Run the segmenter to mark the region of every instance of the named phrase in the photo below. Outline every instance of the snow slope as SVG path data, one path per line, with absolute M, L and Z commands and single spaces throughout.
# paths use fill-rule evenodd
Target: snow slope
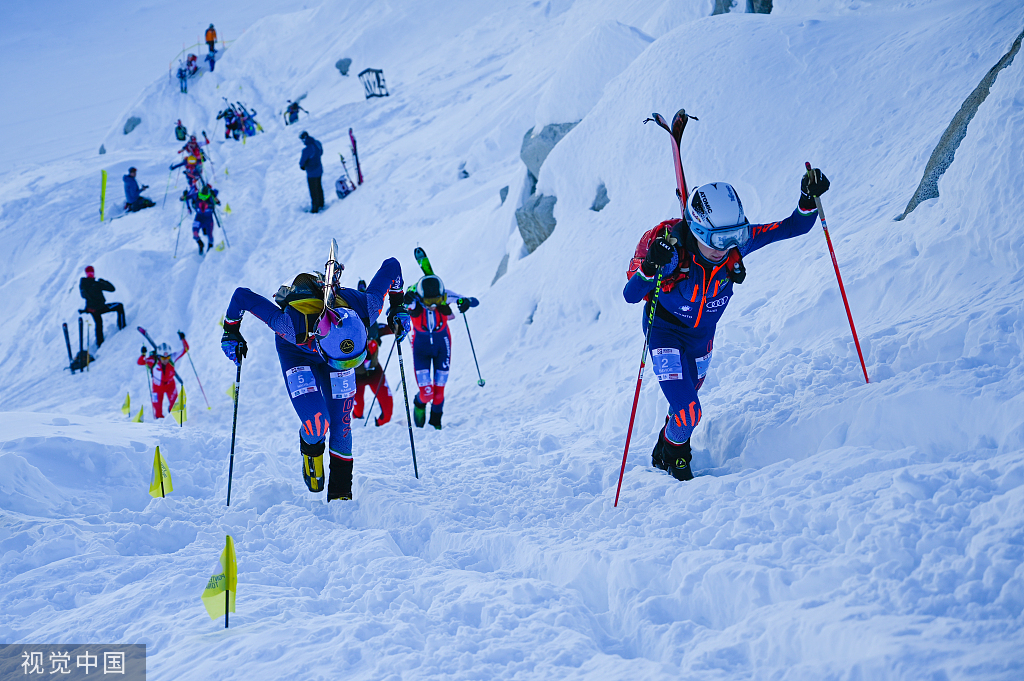
M 932 199 L 896 222 L 947 122 L 1024 26 L 1019 2 L 777 2 L 774 15 L 710 15 L 710 2 L 449 2 L 443 12 L 402 0 L 371 7 L 341 1 L 256 22 L 186 97 L 160 77 L 128 109 L 144 122 L 127 138 L 113 122 L 105 157 L 68 160 L 5 174 L 0 186 L 3 297 L 14 302 L 0 340 L 0 642 L 146 642 L 151 678 L 388 678 L 1015 679 L 1022 675 L 1024 470 L 1022 257 L 1024 241 L 1015 225 L 1024 141 L 1024 61 L 1019 57 L 999 76 Z M 482 299 L 468 317 L 487 386 L 478 389 L 464 325 L 456 319 L 444 431 L 415 430 L 421 478 L 413 479 L 395 359 L 387 373 L 398 396 L 395 420 L 379 430 L 355 425 L 355 502 L 327 506 L 301 484 L 293 414 L 283 388 L 270 332 L 251 319 L 242 325 L 251 349 L 243 368 L 231 508 L 225 508 L 233 368 L 220 352 L 218 322 L 236 285 L 270 294 L 300 269 L 321 267 L 330 238 L 338 238 L 350 285 L 394 254 L 414 280 L 413 246 L 422 245 L 449 287 Z M 820 231 L 755 253 L 720 327 L 694 442 L 697 480 L 681 485 L 648 464 L 666 404 L 654 380 L 645 381 L 619 508 L 612 505 L 642 340 L 638 309 L 622 302 L 625 268 L 640 233 L 677 212 L 667 135 L 642 119 L 684 107 L 695 116 L 682 142 L 688 182 L 725 180 L 737 186 L 752 220 L 780 220 L 794 208 L 804 159 L 821 166 L 834 184 L 824 204 L 872 382 L 865 386 Z M 185 233 L 173 259 L 178 210 L 172 187 L 167 205 L 101 225 L 96 218 L 99 169 L 107 168 L 119 201 L 118 177 L 133 164 L 158 202 L 174 152 L 173 119 L 212 134 L 225 94 L 254 106 L 267 132 L 245 143 L 214 143 L 212 154 L 232 248 L 198 259 Z M 183 329 L 213 408 L 209 412 L 187 367 L 189 422 L 129 424 L 119 411 L 125 392 L 144 402 L 138 323 L 166 342 Z M 80 303 L 74 284 L 87 263 L 117 285 L 130 329 L 110 335 L 88 375 L 68 376 L 59 325 Z M 580 118 L 542 166 L 537 191 L 558 196 L 553 236 L 525 258 L 513 215 L 526 171 L 517 154 L 526 129 Z M 356 130 L 367 184 L 320 215 L 309 215 L 297 133 L 304 128 L 324 143 L 327 185 L 339 174 L 349 126 Z M 227 533 L 235 538 L 239 561 L 238 612 L 225 632 L 198 602 Z M 360 84 L 332 66 L 342 56 L 385 71 L 391 97 L 364 101 Z M 154 446 L 159 444 L 175 477 L 175 494 L 157 501 L 146 494 Z M 275 114 L 303 92 L 310 117 L 287 129 Z M 612 200 L 600 214 L 588 209 L 601 182 Z M 509 272 L 490 285 L 506 253 Z

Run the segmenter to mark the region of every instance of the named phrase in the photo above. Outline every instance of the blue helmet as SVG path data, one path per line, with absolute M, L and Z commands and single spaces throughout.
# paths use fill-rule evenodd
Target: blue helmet
M 717 250 L 725 250 L 742 247 L 751 237 L 749 222 L 745 216 L 740 199 L 732 186 L 724 181 L 700 185 L 692 191 L 687 202 L 684 216 L 693 235 L 707 247 Z
M 315 348 L 328 365 L 337 370 L 348 370 L 359 366 L 366 358 L 367 329 L 355 311 L 345 308 L 327 308 L 318 322 L 317 327 L 313 334 Z

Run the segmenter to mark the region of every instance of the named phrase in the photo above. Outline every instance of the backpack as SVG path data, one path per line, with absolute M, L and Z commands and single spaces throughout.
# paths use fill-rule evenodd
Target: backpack
M 310 291 L 306 286 L 301 284 L 296 286 L 286 284 L 279 287 L 273 298 L 275 303 L 285 312 L 290 306 L 303 315 L 303 328 L 296 328 L 296 343 L 305 344 L 309 339 L 323 313 L 324 307 L 323 297 L 321 291 Z M 335 294 L 332 303 L 333 308 L 352 308 L 342 297 Z M 360 316 L 361 320 L 369 333 L 370 324 L 368 319 Z M 318 281 L 322 282 L 324 275 L 317 273 Z
M 178 125 L 175 129 L 175 134 L 178 141 L 185 141 L 187 138 L 187 129 L 182 125 Z

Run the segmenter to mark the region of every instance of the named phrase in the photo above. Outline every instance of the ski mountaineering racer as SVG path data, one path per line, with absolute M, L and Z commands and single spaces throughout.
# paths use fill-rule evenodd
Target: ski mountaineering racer
M 385 260 L 364 293 L 336 284 L 343 266 L 334 261 L 336 249 L 333 241 L 327 275 L 302 273 L 278 290 L 273 302 L 247 288 L 236 288 L 225 315 L 222 349 L 229 359 L 239 365 L 248 348 L 239 330 L 244 312 L 249 311 L 276 333 L 275 343 L 287 391 L 300 422 L 299 432 L 303 479 L 310 492 L 321 492 L 324 488 L 323 453 L 328 443 L 330 456 L 327 500 L 352 498 L 353 457 L 351 415 L 356 389 L 355 370 L 366 358 L 367 329 L 381 313 L 386 295 L 391 303 L 386 319 L 400 341 L 409 333 L 411 322 L 403 304 L 401 265 L 395 257 Z
M 447 321 L 455 317 L 449 303 L 455 302 L 461 313 L 480 304 L 476 298 L 468 297 L 446 290 L 442 281 L 437 275 L 429 274 L 421 278 L 414 288 L 405 293 L 405 303 L 413 322 L 413 354 L 416 379 L 419 391 L 413 398 L 414 408 L 413 416 L 416 427 L 423 427 L 426 421 L 426 406 L 431 404 L 429 424 L 440 431 L 444 401 L 444 391 L 450 368 L 451 332 Z M 433 379 L 431 375 L 431 366 L 433 366 Z
M 733 294 L 734 284 L 741 284 L 747 273 L 741 258 L 769 244 L 809 233 L 817 218 L 815 199 L 829 189 L 829 180 L 816 168 L 801 181 L 801 196 L 796 210 L 782 221 L 750 226 L 734 188 L 723 181 L 701 185 L 690 193 L 682 219 L 666 220 L 642 235 L 629 266 L 623 295 L 627 303 L 646 302 L 642 326 L 646 334 L 652 294 L 659 269 L 662 275 L 661 290 L 650 334 L 650 354 L 655 374 L 669 404 L 669 413 L 652 454 L 652 464 L 681 480 L 692 480 L 690 438 L 702 415 L 698 393 L 710 365 L 716 326 Z
M 193 187 L 182 194 L 181 200 L 185 201 L 190 213 L 194 212 L 195 216 L 192 227 L 193 238 L 197 242 L 199 255 L 204 255 L 204 247 L 200 232 L 206 235 L 208 241 L 207 250 L 212 249 L 214 245 L 213 234 L 215 206 L 221 204 L 218 198 L 218 190 L 212 188 L 205 183 L 201 188 Z
M 137 364 L 147 367 L 151 382 L 152 403 L 155 419 L 163 418 L 163 410 L 162 406 L 164 395 L 168 400 L 168 408 L 173 407 L 178 398 L 177 381 L 175 363 L 183 357 L 190 349 L 183 333 L 179 331 L 178 335 L 182 343 L 182 351 L 172 358 L 172 351 L 170 345 L 166 343 L 162 343 L 147 356 L 147 347 L 143 345 Z

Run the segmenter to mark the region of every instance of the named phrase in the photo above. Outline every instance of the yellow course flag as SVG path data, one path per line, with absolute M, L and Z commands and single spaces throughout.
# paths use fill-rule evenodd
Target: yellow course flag
M 126 393 L 126 398 L 122 406 L 121 410 L 124 415 L 130 415 L 130 393 Z
M 175 421 L 181 426 L 187 420 L 185 388 L 182 385 L 178 398 L 170 410 Z
M 140 410 L 136 417 L 132 419 L 132 422 L 137 423 L 143 423 L 143 409 L 144 408 L 140 407 Z
M 155 453 L 153 467 L 153 475 L 149 491 L 150 495 L 154 497 L 164 497 L 173 490 L 171 475 L 168 468 L 161 455 L 159 446 L 157 446 Z
M 221 571 L 211 576 L 201 597 L 209 616 L 214 620 L 228 612 L 235 612 L 235 604 L 237 585 L 237 571 L 235 551 L 232 537 L 227 534 L 225 547 L 220 556 Z M 225 591 L 229 592 L 228 597 L 229 601 L 226 605 L 224 595 Z
M 235 399 L 235 383 L 232 383 L 229 387 L 226 393 L 232 401 L 233 403 Z
M 228 214 L 232 213 L 232 211 L 229 204 L 225 204 L 225 213 Z M 227 172 L 225 169 L 225 173 L 227 174 Z

